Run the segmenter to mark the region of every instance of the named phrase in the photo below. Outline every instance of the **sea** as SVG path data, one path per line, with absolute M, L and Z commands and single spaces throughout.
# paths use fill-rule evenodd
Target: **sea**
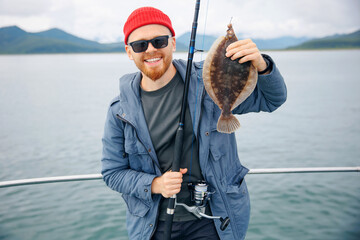
M 119 93 L 119 78 L 126 73 L 137 71 L 133 62 L 124 53 L 101 54 L 0 55 L 0 181 L 57 176 L 101 173 L 102 136 L 105 118 L 110 101 Z M 242 126 L 236 133 L 237 143 L 240 160 L 248 169 L 268 168 L 325 167 L 360 167 L 360 50 L 325 50 L 321 51 L 264 51 L 274 59 L 286 82 L 288 93 L 287 102 L 273 113 L 252 113 L 237 116 Z M 360 173 L 319 173 L 246 175 L 251 202 L 251 217 L 246 239 L 251 240 L 360 240 Z M 0 188 L 0 240 L 128 240 L 126 226 L 126 206 L 119 193 L 109 189 L 102 180 L 56 183 Z M 187 53 L 175 53 L 174 58 L 187 59 Z M 195 61 L 202 61 L 207 54 L 196 53 Z

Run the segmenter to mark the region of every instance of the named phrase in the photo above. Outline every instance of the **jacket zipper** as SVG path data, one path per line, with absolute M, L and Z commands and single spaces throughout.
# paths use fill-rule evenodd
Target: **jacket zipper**
M 200 101 L 199 107 L 200 109 L 200 113 L 198 123 L 197 136 L 197 140 L 199 140 L 200 127 L 200 123 L 202 114 L 202 110 L 201 108 L 202 104 L 205 94 L 205 88 L 203 88 L 202 91 L 202 95 Z
M 116 113 L 116 117 L 122 121 L 129 124 L 130 125 L 135 129 L 136 136 L 138 141 L 142 144 L 145 149 L 147 149 L 145 145 L 140 139 L 138 135 L 137 131 L 133 124 L 121 117 L 117 114 Z M 160 171 L 161 173 L 161 169 L 157 162 L 154 160 L 152 156 L 148 153 L 148 154 L 157 167 L 158 167 Z M 156 171 L 154 168 L 154 172 L 156 175 Z
M 200 131 L 200 123 L 202 115 L 202 110 L 201 108 L 203 100 L 205 96 L 205 88 L 203 88 L 202 91 L 202 96 L 200 100 L 200 113 L 198 123 L 198 127 L 196 135 L 197 139 L 197 142 L 199 154 L 200 154 L 200 143 L 199 139 Z M 201 174 L 203 175 L 204 181 L 206 178 L 206 176 L 202 170 L 201 169 Z M 200 155 L 199 157 L 199 165 L 200 163 Z

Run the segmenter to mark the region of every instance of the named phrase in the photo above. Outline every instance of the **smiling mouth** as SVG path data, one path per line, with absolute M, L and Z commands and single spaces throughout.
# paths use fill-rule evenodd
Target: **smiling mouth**
M 151 63 L 155 63 L 161 60 L 163 58 L 158 57 L 160 58 L 156 58 L 146 59 L 145 62 Z

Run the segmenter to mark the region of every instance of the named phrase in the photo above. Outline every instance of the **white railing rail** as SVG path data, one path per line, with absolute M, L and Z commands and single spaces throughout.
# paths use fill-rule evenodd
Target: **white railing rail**
M 39 178 L 23 179 L 7 181 L 0 182 L 0 188 L 18 186 L 26 185 L 41 184 L 48 183 L 65 182 L 80 181 L 101 179 L 103 175 L 99 174 L 89 174 L 85 175 L 75 175 L 65 176 L 47 177 Z
M 14 180 L 8 181 L 4 181 L 0 182 L 0 188 L 28 185 L 40 184 L 62 182 L 69 182 L 78 181 L 95 180 L 102 179 L 102 174 L 87 174 L 85 175 L 77 175 L 63 176 L 51 177 L 37 178 Z M 295 173 L 323 173 L 346 172 L 360 172 L 360 165 L 355 167 L 327 167 L 305 168 L 278 168 L 256 169 L 250 169 L 248 174 L 272 174 Z
M 302 168 L 276 168 L 256 169 L 251 169 L 248 174 L 269 174 L 290 173 L 321 173 L 342 172 L 360 172 L 360 166 L 355 166 L 357 167 L 322 167 Z

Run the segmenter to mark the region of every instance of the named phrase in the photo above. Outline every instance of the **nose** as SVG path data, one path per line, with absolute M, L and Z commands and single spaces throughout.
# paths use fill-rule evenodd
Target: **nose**
M 144 52 L 148 52 L 146 53 L 157 51 L 157 49 L 153 46 L 151 42 L 149 42 L 148 45 L 148 47 L 146 51 Z

